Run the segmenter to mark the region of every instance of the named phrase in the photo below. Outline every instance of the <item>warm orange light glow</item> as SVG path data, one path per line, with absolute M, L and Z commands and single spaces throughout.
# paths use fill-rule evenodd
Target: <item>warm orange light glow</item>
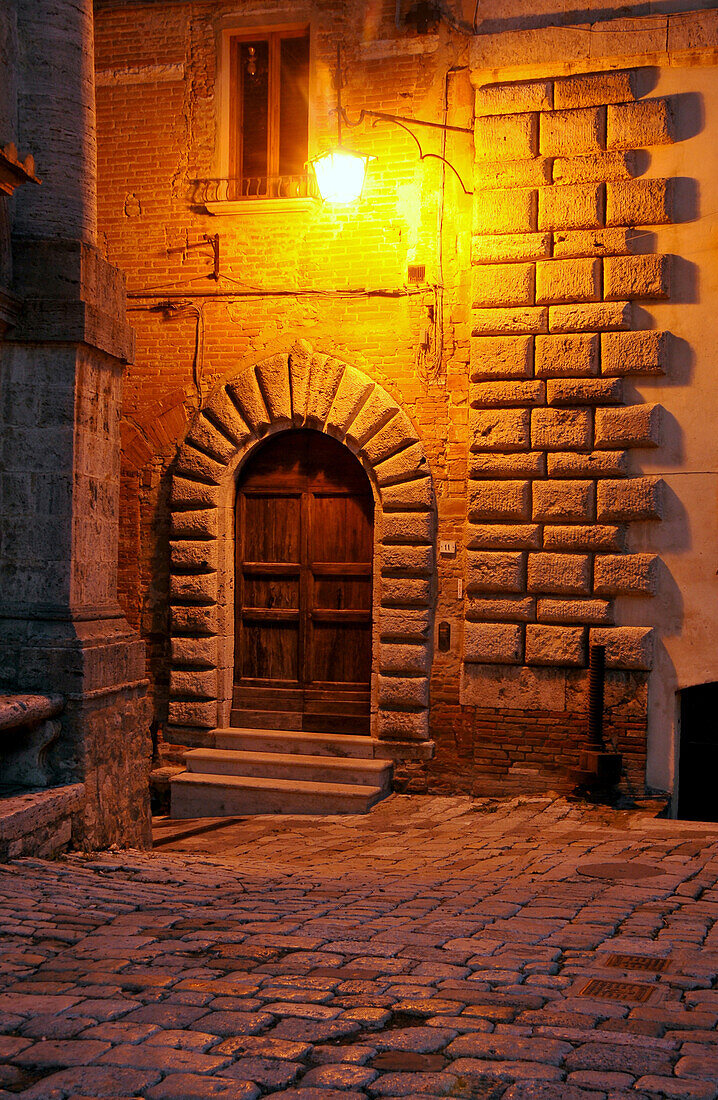
M 368 163 L 371 157 L 353 154 L 341 149 L 321 155 L 312 161 L 318 188 L 322 200 L 326 202 L 347 204 L 357 200 L 361 195 Z

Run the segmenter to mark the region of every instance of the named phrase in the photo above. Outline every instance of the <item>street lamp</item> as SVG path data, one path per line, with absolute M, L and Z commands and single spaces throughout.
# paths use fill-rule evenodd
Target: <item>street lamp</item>
M 342 146 L 342 124 L 352 127 L 357 126 L 367 117 L 373 118 L 375 126 L 378 122 L 390 122 L 405 130 L 417 144 L 420 159 L 438 159 L 448 166 L 457 178 L 465 194 L 471 195 L 453 164 L 440 154 L 424 152 L 416 135 L 409 129 L 409 125 L 428 127 L 446 132 L 473 134 L 473 129 L 375 111 L 362 109 L 357 120 L 350 123 L 341 102 L 342 77 L 340 49 L 339 43 L 337 47 L 336 92 L 336 106 L 333 112 L 337 114 L 337 148 L 310 160 L 320 196 L 324 202 L 348 204 L 360 198 L 364 184 L 368 163 L 375 157 L 352 153 Z

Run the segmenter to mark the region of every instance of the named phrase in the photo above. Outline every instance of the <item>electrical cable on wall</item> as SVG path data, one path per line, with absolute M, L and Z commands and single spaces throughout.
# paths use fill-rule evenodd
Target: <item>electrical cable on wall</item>
M 167 301 L 161 304 L 163 312 L 168 319 L 174 316 L 178 318 L 190 315 L 196 317 L 195 334 L 195 341 L 192 368 L 192 376 L 197 398 L 197 406 L 198 410 L 202 408 L 204 397 L 202 379 L 204 360 L 205 330 L 204 304 L 198 305 L 189 301 Z

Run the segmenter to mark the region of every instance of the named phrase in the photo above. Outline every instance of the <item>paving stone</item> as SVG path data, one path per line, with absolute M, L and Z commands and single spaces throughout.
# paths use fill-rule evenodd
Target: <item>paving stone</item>
M 118 1022 L 102 1024 L 88 1028 L 80 1033 L 80 1039 L 93 1039 L 114 1044 L 119 1043 L 134 1044 L 141 1042 L 160 1031 L 159 1025 L 153 1024 L 140 1024 L 118 1021 Z
M 242 1057 L 234 1064 L 221 1071 L 221 1076 L 245 1081 L 253 1081 L 264 1089 L 278 1089 L 291 1085 L 305 1068 L 300 1062 L 259 1057 Z
M 190 1030 L 158 1030 L 144 1040 L 145 1044 L 151 1046 L 170 1047 L 176 1049 L 194 1051 L 201 1053 L 205 1052 L 218 1043 L 218 1035 Z
M 311 1046 L 308 1042 L 286 1040 L 269 1036 L 263 1037 L 253 1036 L 226 1039 L 215 1048 L 215 1053 L 233 1055 L 234 1057 L 247 1056 L 285 1059 L 290 1061 L 303 1059 L 311 1050 Z
M 96 1060 L 111 1047 L 108 1043 L 91 1040 L 53 1040 L 35 1043 L 12 1056 L 12 1060 L 19 1065 L 35 1067 L 64 1066 L 78 1066 L 85 1065 Z
M 364 1093 L 352 1090 L 310 1087 L 304 1088 L 300 1087 L 286 1090 L 280 1093 L 271 1093 L 267 1095 L 266 1100 L 366 1100 Z
M 81 1035 L 87 1027 L 92 1026 L 95 1022 L 94 1018 L 78 1016 L 74 1017 L 56 1016 L 41 1014 L 22 1022 L 22 1026 L 18 1029 L 24 1037 L 38 1039 L 72 1039 Z
M 463 1057 L 492 1058 L 506 1061 L 525 1059 L 529 1061 L 542 1062 L 560 1065 L 565 1057 L 573 1051 L 570 1044 L 556 1040 L 539 1038 L 524 1038 L 495 1034 L 461 1035 L 446 1047 L 447 1055 L 453 1058 Z
M 341 1090 L 361 1089 L 372 1083 L 378 1075 L 375 1069 L 364 1066 L 344 1064 L 328 1064 L 311 1069 L 304 1077 L 302 1081 L 302 1087 L 314 1087 L 329 1088 Z
M 223 1100 L 257 1100 L 261 1090 L 251 1081 L 229 1080 L 217 1077 L 205 1077 L 187 1073 L 172 1073 L 161 1082 L 148 1090 L 146 1094 L 147 1100 L 208 1100 L 217 1096 Z
M 696 1078 L 700 1080 L 711 1081 L 718 1081 L 718 1053 L 711 1057 L 694 1055 L 681 1058 L 675 1066 L 675 1075 L 681 1078 Z
M 67 1068 L 45 1077 L 22 1093 L 23 1100 L 57 1100 L 61 1097 L 79 1096 L 101 1098 L 136 1097 L 141 1095 L 160 1080 L 161 1072 L 113 1067 L 88 1066 Z
M 430 1028 L 425 1026 L 418 1026 L 409 1028 L 400 1028 L 372 1034 L 371 1041 L 378 1051 L 410 1051 L 416 1053 L 428 1053 L 443 1049 L 457 1034 L 451 1029 Z
M 583 1069 L 602 1071 L 604 1070 L 630 1073 L 634 1076 L 649 1075 L 670 1075 L 672 1062 L 666 1053 L 646 1047 L 596 1043 L 584 1043 L 566 1056 L 565 1065 L 568 1071 Z M 715 1064 L 718 1070 L 718 1058 Z
M 365 1064 L 375 1056 L 377 1052 L 375 1047 L 362 1044 L 353 1044 L 349 1046 L 342 1046 L 320 1045 L 314 1047 L 308 1060 L 314 1065 L 333 1064 L 339 1062 L 361 1065 Z
M 398 1096 L 409 1097 L 419 1094 L 430 1094 L 436 1096 L 445 1096 L 450 1094 L 454 1096 L 470 1096 L 470 1088 L 458 1086 L 457 1077 L 452 1073 L 405 1073 L 397 1072 L 383 1074 L 368 1086 L 368 1090 L 372 1095 L 383 1096 Z
M 138 1045 L 119 1045 L 101 1055 L 97 1064 L 117 1066 L 132 1066 L 138 1068 L 160 1068 L 165 1072 L 179 1073 L 184 1071 L 194 1074 L 208 1074 L 223 1068 L 229 1064 L 231 1058 L 223 1054 L 204 1054 L 174 1048 L 150 1046 L 146 1044 Z
M 535 1081 L 521 1081 L 510 1086 L 504 1094 L 503 1100 L 605 1100 L 605 1092 L 581 1088 L 564 1083 L 558 1084 Z
M 338 1040 L 356 1034 L 360 1031 L 360 1025 L 354 1021 L 335 1019 L 321 1022 L 312 1020 L 283 1018 L 272 1030 L 272 1036 L 293 1040 L 303 1041 L 311 1043 L 320 1042 L 325 1042 L 332 1039 Z
M 167 1029 L 176 1029 L 189 1026 L 206 1015 L 206 1010 L 202 1008 L 162 1004 L 152 1004 L 138 1007 L 123 1017 L 124 1021 L 134 1023 L 151 1023 Z
M 189 1026 L 197 1030 L 218 1036 L 253 1035 L 268 1027 L 275 1022 L 275 1016 L 265 1011 L 255 1012 L 217 1012 L 211 1011 Z
M 460 1077 L 490 1076 L 510 1081 L 523 1079 L 536 1080 L 561 1080 L 563 1074 L 558 1067 L 530 1061 L 494 1060 L 464 1057 L 455 1060 L 451 1065 L 452 1072 Z

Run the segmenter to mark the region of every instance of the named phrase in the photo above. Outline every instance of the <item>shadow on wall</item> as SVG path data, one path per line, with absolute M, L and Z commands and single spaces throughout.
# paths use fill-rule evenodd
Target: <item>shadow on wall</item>
M 718 796 L 716 790 L 716 777 L 718 773 L 718 682 L 688 687 L 677 693 L 679 704 L 679 777 L 677 818 L 686 820 L 707 821 L 718 821 Z

